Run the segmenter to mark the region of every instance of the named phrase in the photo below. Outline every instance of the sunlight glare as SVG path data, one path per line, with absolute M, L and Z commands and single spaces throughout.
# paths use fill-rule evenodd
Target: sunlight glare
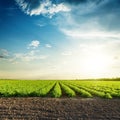
M 103 73 L 104 74 L 108 67 L 108 59 L 105 57 L 107 56 L 96 54 L 95 55 L 89 56 L 85 59 L 82 66 L 83 70 L 83 72 L 87 75 L 91 76 L 92 77 L 102 77 Z

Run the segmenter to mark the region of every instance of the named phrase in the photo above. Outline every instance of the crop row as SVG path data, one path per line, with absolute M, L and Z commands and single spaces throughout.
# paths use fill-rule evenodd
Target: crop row
M 110 99 L 114 97 L 120 98 L 120 86 L 119 81 L 115 81 L 111 82 L 107 81 L 108 82 L 104 81 L 97 82 L 91 81 L 46 81 L 40 80 L 42 81 L 22 80 L 1 80 L 0 83 L 0 97 L 14 97 L 12 96 L 19 97 L 23 97 L 27 96 L 32 97 L 47 97 L 45 96 L 52 97 L 58 97 L 58 98 L 63 96 L 64 98 L 65 96 L 72 97 L 76 97 L 76 96 L 88 98 L 95 97 L 109 98 Z

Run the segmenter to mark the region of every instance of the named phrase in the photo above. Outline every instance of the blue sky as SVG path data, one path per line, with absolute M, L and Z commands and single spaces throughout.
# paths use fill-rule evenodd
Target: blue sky
M 120 18 L 120 0 L 36 0 L 32 1 L 28 0 L 0 0 L 0 27 L 1 25 L 0 34 L 0 78 L 19 79 L 70 79 L 89 78 L 93 78 L 120 77 L 120 26 L 119 22 Z

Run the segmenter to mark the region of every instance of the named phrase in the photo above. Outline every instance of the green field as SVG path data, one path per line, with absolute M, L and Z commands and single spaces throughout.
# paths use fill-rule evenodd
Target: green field
M 97 97 L 109 99 L 116 98 L 120 98 L 120 81 L 115 80 L 117 81 L 110 80 L 112 81 L 91 80 L 53 80 L 0 80 L 0 97 L 57 97 L 55 98 L 64 97 L 75 97 L 88 98 L 92 98 Z

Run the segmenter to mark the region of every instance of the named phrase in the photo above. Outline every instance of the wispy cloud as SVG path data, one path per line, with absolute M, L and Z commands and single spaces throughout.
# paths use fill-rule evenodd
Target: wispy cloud
M 1 59 L 5 57 L 1 55 L 0 56 Z
M 103 40 L 116 39 L 120 39 L 120 28 L 119 24 L 118 19 L 120 16 L 116 11 L 116 9 L 115 7 L 116 5 L 117 6 L 114 1 L 110 0 L 109 2 L 108 0 L 106 1 L 104 0 L 99 3 L 93 2 L 93 0 L 89 0 L 91 4 L 87 4 L 90 3 L 86 1 L 86 3 L 77 5 L 73 4 L 71 8 L 72 8 L 71 12 L 68 13 L 64 15 L 60 16 L 57 17 L 53 24 L 54 24 L 59 27 L 59 30 L 69 39 L 79 40 L 81 41 L 85 39 L 88 40 L 93 40 L 98 39 L 102 41 Z M 115 6 L 114 6 L 111 6 L 112 10 L 112 12 L 107 6 L 111 5 L 111 3 L 115 5 Z M 86 4 L 88 5 L 85 5 Z M 108 8 L 105 8 L 106 7 Z M 119 9 L 118 7 L 117 8 Z M 67 22 L 64 22 L 65 21 Z
M 19 5 L 22 10 L 23 11 L 27 14 L 31 16 L 34 15 L 39 15 L 43 14 L 41 15 L 46 15 L 50 17 L 50 18 L 55 14 L 61 12 L 66 12 L 70 11 L 70 8 L 62 3 L 58 4 L 53 4 L 52 1 L 48 0 L 40 1 L 41 0 L 29 1 L 29 2 L 26 0 L 16 0 L 17 4 Z
M 96 37 L 101 38 L 118 38 L 116 39 L 120 38 L 120 33 L 116 32 L 101 31 L 95 31 L 97 30 L 91 31 L 81 31 L 78 29 L 79 30 L 74 29 L 76 30 L 73 29 L 73 30 L 62 29 L 62 32 L 66 35 L 75 39 L 84 38 L 90 38 L 88 39 L 94 38 L 98 38 Z
M 36 60 L 40 60 L 45 59 L 49 56 L 47 55 L 41 55 L 37 52 L 39 51 L 35 51 L 33 50 L 27 53 L 18 53 L 14 54 L 14 58 L 13 61 L 17 61 L 15 60 L 19 61 L 28 62 Z
M 0 49 L 0 58 L 2 59 L 3 58 L 7 58 L 9 55 L 8 51 L 5 49 Z
M 100 4 L 105 1 L 109 1 L 107 0 L 62 0 L 65 2 L 69 4 L 80 5 L 78 4 L 88 3 L 92 2 L 96 4 Z
M 36 40 L 35 40 L 31 41 L 31 42 L 28 46 L 28 48 L 33 48 L 34 49 L 38 47 L 39 47 L 40 43 L 40 41 Z
M 47 48 L 51 48 L 53 47 L 49 44 L 46 44 L 45 47 Z
M 37 48 L 39 47 L 40 43 L 38 40 L 35 40 L 31 41 L 31 42 L 28 46 L 28 50 L 29 48 L 28 52 L 18 52 L 20 53 L 16 52 L 12 53 L 9 55 L 7 50 L 3 49 L 0 49 L 0 58 L 4 58 L 8 56 L 8 57 L 7 61 L 13 63 L 13 64 L 17 64 L 23 62 L 29 62 L 39 60 L 44 60 L 48 58 L 50 56 L 48 55 L 43 53 L 43 51 L 41 54 L 40 50 L 36 49 Z M 46 47 L 51 48 L 52 46 L 50 44 L 46 44 Z
M 62 55 L 67 56 L 71 56 L 72 54 L 72 52 L 70 51 L 66 51 L 62 53 Z
M 46 26 L 46 23 L 42 22 L 36 22 L 35 24 L 40 27 Z
M 120 27 L 118 19 L 120 19 L 120 15 L 118 12 L 119 9 L 120 11 L 120 4 L 119 0 L 114 1 L 112 0 L 81 0 L 77 1 L 71 0 L 66 0 L 66 1 L 69 5 L 71 9 L 71 11 L 64 15 L 58 16 L 57 17 L 53 24 L 54 24 L 59 27 L 60 30 L 67 36 L 73 37 L 76 38 L 84 38 L 101 37 L 105 37 L 103 38 L 110 37 L 119 38 L 120 36 Z

